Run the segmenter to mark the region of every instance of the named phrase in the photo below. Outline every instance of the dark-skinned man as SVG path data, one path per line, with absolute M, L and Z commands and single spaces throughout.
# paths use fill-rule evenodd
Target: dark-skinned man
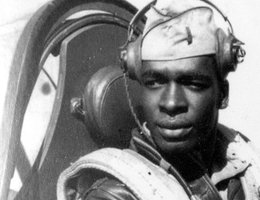
M 193 0 L 179 1 L 172 0 L 170 1 L 160 1 L 149 11 L 145 28 L 141 40 L 141 53 L 142 65 L 135 68 L 136 78 L 142 86 L 142 105 L 145 121 L 139 129 L 134 130 L 129 150 L 104 149 L 82 158 L 78 163 L 88 163 L 92 158 L 97 158 L 96 162 L 100 164 L 100 170 L 106 171 L 108 175 L 99 179 L 91 186 L 81 185 L 81 192 L 75 193 L 72 199 L 97 200 L 105 199 L 110 200 L 159 199 L 197 199 L 208 200 L 219 199 L 232 200 L 259 199 L 259 184 L 260 174 L 258 157 L 243 135 L 218 123 L 218 111 L 227 107 L 229 90 L 228 82 L 226 78 L 229 72 L 233 70 L 233 66 L 232 59 L 241 56 L 240 42 L 229 32 L 215 23 L 215 13 L 208 3 Z M 103 162 L 99 163 L 101 155 L 106 155 L 108 160 L 114 158 L 118 160 L 117 164 Z M 231 56 L 227 55 L 228 51 L 224 51 L 227 45 L 236 48 L 236 52 L 231 51 Z M 226 57 L 232 57 L 231 64 L 225 62 Z M 69 168 L 65 173 L 75 174 L 76 172 Z M 75 164 L 74 169 L 81 169 L 80 164 Z M 58 195 L 62 200 L 60 193 L 58 188 Z

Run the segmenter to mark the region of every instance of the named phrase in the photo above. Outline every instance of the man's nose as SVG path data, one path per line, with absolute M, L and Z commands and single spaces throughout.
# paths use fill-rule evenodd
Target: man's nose
M 176 83 L 170 83 L 169 86 L 168 84 L 162 94 L 159 105 L 160 109 L 160 111 L 166 113 L 171 116 L 174 116 L 178 114 L 187 112 L 188 110 L 188 105 L 187 100 L 184 89 L 179 85 Z

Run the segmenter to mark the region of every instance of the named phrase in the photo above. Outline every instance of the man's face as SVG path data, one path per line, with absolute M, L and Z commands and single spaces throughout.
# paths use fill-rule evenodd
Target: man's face
M 220 92 L 218 84 L 216 72 L 215 73 L 213 58 L 208 56 L 204 56 L 172 61 L 147 61 L 143 63 L 141 74 L 141 80 L 143 87 L 143 99 L 142 103 L 144 110 L 145 120 L 155 142 L 161 151 L 165 153 L 183 153 L 189 151 L 214 134 L 218 118 L 218 109 L 220 101 Z

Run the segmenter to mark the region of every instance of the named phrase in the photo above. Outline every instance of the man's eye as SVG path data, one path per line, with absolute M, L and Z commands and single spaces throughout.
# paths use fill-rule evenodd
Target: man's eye
M 183 85 L 188 87 L 194 90 L 198 90 L 199 91 L 204 90 L 210 87 L 210 83 L 198 80 L 191 80 L 187 81 L 182 81 L 182 83 Z
M 162 86 L 162 85 L 166 82 L 160 79 L 147 79 L 143 81 L 144 85 L 149 88 L 158 88 Z

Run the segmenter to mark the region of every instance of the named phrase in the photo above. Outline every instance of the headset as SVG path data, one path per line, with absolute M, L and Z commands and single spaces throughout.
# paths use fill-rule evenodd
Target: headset
M 206 3 L 217 10 L 224 19 L 224 21 L 228 23 L 229 27 L 229 31 L 228 36 L 222 29 L 218 29 L 216 33 L 217 42 L 216 49 L 216 60 L 219 74 L 222 79 L 225 79 L 228 73 L 236 70 L 237 64 L 243 62 L 246 52 L 241 46 L 245 44 L 239 40 L 234 36 L 233 32 L 233 28 L 229 20 L 217 6 L 211 2 L 207 0 L 199 0 Z M 128 74 L 129 78 L 140 81 L 140 71 L 142 64 L 141 45 L 142 47 L 142 33 L 136 38 L 135 33 L 137 33 L 137 26 L 139 21 L 144 18 L 145 14 L 149 9 L 155 5 L 157 0 L 154 0 L 143 7 L 143 9 L 139 10 L 132 19 L 129 24 L 128 31 L 128 35 L 127 40 L 120 53 L 121 65 L 124 72 Z
M 127 98 L 131 112 L 141 132 L 141 134 L 145 134 L 145 131 L 142 126 L 134 110 L 129 93 L 127 79 L 127 74 L 130 79 L 140 81 L 140 70 L 142 66 L 142 57 L 141 53 L 142 41 L 142 33 L 137 37 L 134 35 L 140 31 L 136 28 L 138 27 L 138 22 L 144 18 L 145 14 L 151 7 L 155 5 L 157 0 L 153 0 L 136 13 L 130 22 L 128 28 L 128 33 L 127 40 L 122 48 L 120 52 L 121 66 L 123 70 L 125 82 Z M 216 55 L 216 60 L 219 73 L 222 79 L 225 79 L 229 71 L 235 71 L 237 64 L 243 62 L 244 57 L 246 53 L 242 46 L 244 43 L 240 41 L 234 36 L 233 32 L 233 28 L 230 22 L 226 16 L 221 12 L 217 6 L 207 0 L 199 0 L 208 4 L 216 9 L 228 24 L 230 29 L 228 36 L 222 29 L 218 29 L 216 33 L 217 40 Z M 190 187 L 175 168 L 173 167 L 171 168 L 173 169 L 172 173 L 179 182 L 191 200 L 197 200 L 196 194 L 194 195 Z

